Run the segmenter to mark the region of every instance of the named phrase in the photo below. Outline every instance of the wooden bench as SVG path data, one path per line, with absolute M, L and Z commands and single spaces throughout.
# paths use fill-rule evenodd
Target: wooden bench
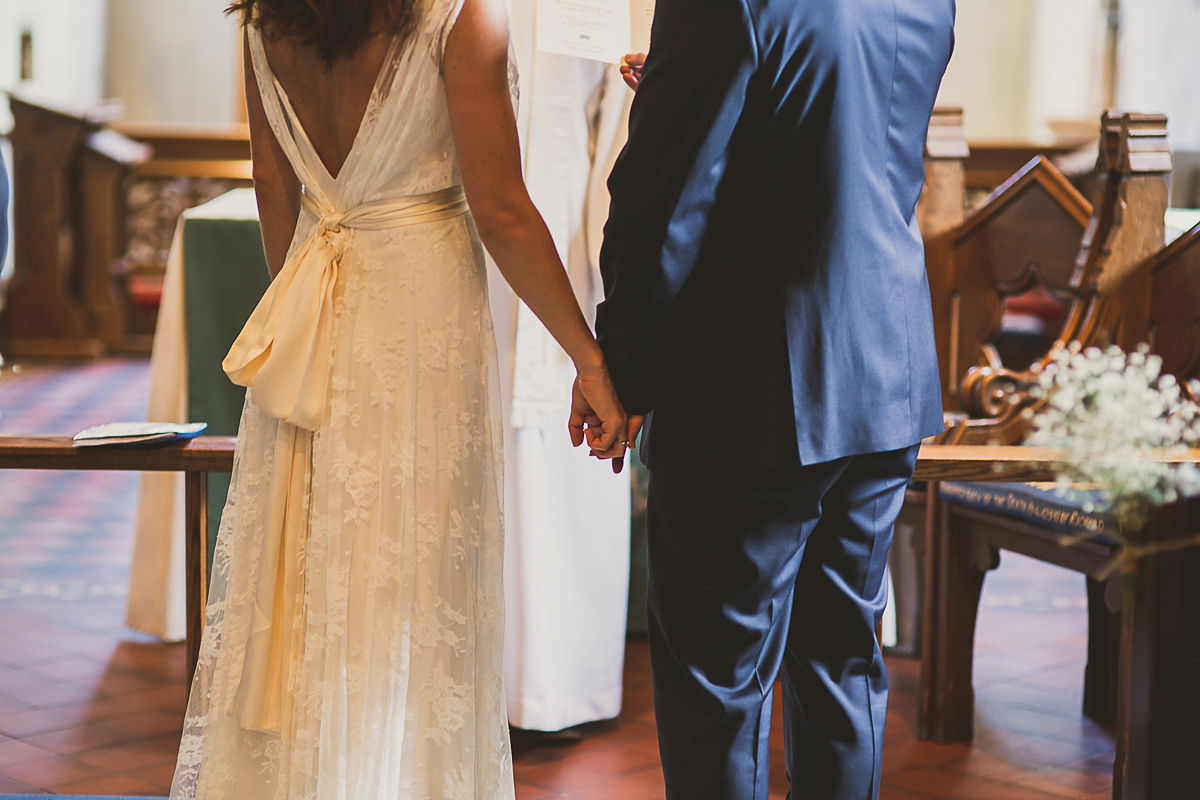
M 983 200 L 967 213 L 971 153 L 965 138 L 961 108 L 936 108 L 931 118 L 924 155 L 926 180 L 916 211 L 925 247 L 926 268 L 932 303 L 943 405 L 952 426 L 963 417 L 962 378 L 976 364 L 998 366 L 1004 342 L 1014 338 L 1004 327 L 1010 305 L 1033 286 L 1068 297 L 1076 258 L 1092 206 L 1047 158 L 1035 151 L 1022 150 L 1028 161 L 995 178 Z M 932 507 L 924 486 L 915 481 L 907 491 L 889 558 L 898 636 L 891 652 L 915 656 L 921 651 L 922 627 L 923 563 Z
M 1145 560 L 1132 597 L 1125 593 L 1120 578 L 1106 578 L 1106 569 L 1117 549 L 1114 542 L 1096 538 L 1063 548 L 1053 527 L 953 498 L 940 500 L 931 489 L 928 516 L 921 690 L 918 708 L 918 737 L 943 742 L 968 741 L 973 733 L 972 649 L 979 598 L 986 573 L 998 565 L 1001 550 L 1015 551 L 1087 575 L 1089 610 L 1088 666 L 1085 672 L 1084 713 L 1116 725 L 1118 739 L 1113 796 L 1127 800 L 1200 797 L 1200 779 L 1190 762 L 1200 750 L 1195 718 L 1200 716 L 1200 694 L 1182 676 L 1200 660 L 1191 632 L 1200 620 L 1200 549 Z M 1145 341 L 1164 358 L 1163 370 L 1182 379 L 1196 376 L 1200 307 L 1200 231 L 1191 231 L 1170 247 L 1162 248 L 1167 175 L 1166 118 L 1154 115 L 1106 114 L 1102 122 L 1099 195 L 1069 281 L 1070 308 L 1057 341 L 1031 369 L 1011 369 L 987 357 L 962 378 L 965 418 L 945 440 L 971 444 L 993 441 L 1017 445 L 1028 431 L 1028 414 L 1045 401 L 1029 388 L 1054 349 L 1116 343 L 1128 350 Z M 1193 501 L 1162 510 L 1146 529 L 1151 540 L 1195 531 L 1200 511 Z M 983 288 L 985 308 L 994 308 L 1005 287 Z M 969 346 L 982 351 L 985 343 L 977 337 Z

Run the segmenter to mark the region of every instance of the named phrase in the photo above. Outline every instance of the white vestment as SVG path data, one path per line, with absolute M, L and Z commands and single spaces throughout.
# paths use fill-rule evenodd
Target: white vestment
M 574 371 L 568 358 L 490 264 L 491 303 L 499 352 L 505 427 L 505 673 L 510 723 L 519 728 L 552 731 L 590 721 L 615 717 L 620 709 L 629 566 L 630 502 L 629 470 L 613 476 L 609 462 L 601 462 L 570 446 L 566 426 Z M 608 211 L 607 174 L 625 136 L 629 95 L 614 65 L 538 52 L 534 48 L 534 6 L 532 0 L 512 0 L 512 33 L 520 77 L 519 126 L 529 193 L 549 227 L 584 312 L 591 318 L 603 292 L 596 264 L 602 227 Z

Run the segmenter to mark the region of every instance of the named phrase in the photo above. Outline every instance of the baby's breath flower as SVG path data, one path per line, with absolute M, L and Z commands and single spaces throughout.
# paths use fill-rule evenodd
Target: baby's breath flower
M 1136 535 L 1145 523 L 1151 506 L 1200 494 L 1200 470 L 1193 464 L 1170 465 L 1146 456 L 1149 450 L 1177 452 L 1200 441 L 1200 409 L 1184 395 L 1174 376 L 1161 374 L 1162 359 L 1143 345 L 1129 355 L 1114 346 L 1103 350 L 1094 346 L 1077 353 L 1061 349 L 1038 378 L 1038 386 L 1047 399 L 1033 419 L 1033 429 L 1027 444 L 1063 447 L 1066 451 L 1065 470 L 1056 484 L 1064 492 L 1072 481 L 1100 485 L 1098 507 L 1115 514 L 1125 535 Z M 1193 396 L 1200 396 L 1200 381 L 1188 384 Z

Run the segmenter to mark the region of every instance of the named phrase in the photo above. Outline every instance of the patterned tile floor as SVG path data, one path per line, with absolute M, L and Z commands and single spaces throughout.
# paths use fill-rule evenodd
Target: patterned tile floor
M 185 703 L 182 647 L 159 644 L 122 626 L 137 481 L 131 474 L 0 472 L 0 793 L 129 794 L 166 795 Z M 917 663 L 889 657 L 893 689 L 885 745 L 882 799 L 1055 800 L 1109 797 L 1113 737 L 1079 714 L 1086 629 L 1082 578 L 1008 554 L 1001 568 L 989 577 L 980 619 L 976 661 L 977 737 L 973 745 L 937 746 L 914 740 Z M 656 746 L 646 643 L 633 640 L 627 649 L 625 710 L 617 720 L 582 727 L 579 741 L 555 745 L 519 735 L 514 738 L 518 800 L 659 800 L 663 793 Z M 6 369 L 0 379 L 0 433 L 68 433 L 102 421 L 142 417 L 149 377 L 145 362 L 109 360 L 74 368 L 27 366 L 16 376 Z M 785 797 L 781 735 L 772 738 L 772 798 Z

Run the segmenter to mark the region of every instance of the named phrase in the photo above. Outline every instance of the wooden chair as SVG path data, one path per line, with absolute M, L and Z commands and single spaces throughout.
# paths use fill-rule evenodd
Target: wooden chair
M 979 598 L 986 572 L 998 565 L 1000 550 L 1011 550 L 1088 575 L 1089 623 L 1088 665 L 1085 674 L 1084 713 L 1117 722 L 1118 751 L 1115 798 L 1177 798 L 1198 796 L 1200 784 L 1190 761 L 1200 750 L 1195 722 L 1199 700 L 1190 672 L 1198 662 L 1178 657 L 1193 644 L 1180 642 L 1185 623 L 1195 626 L 1200 559 L 1192 553 L 1149 559 L 1139 574 L 1135 601 L 1125 604 L 1119 580 L 1097 581 L 1117 551 L 1113 542 L 1099 535 L 1067 547 L 1059 543 L 1059 532 L 1045 522 L 1049 500 L 1032 488 L 1012 487 L 998 511 L 970 498 L 971 485 L 947 485 L 930 494 L 930 536 L 925 564 L 925 610 L 918 736 L 943 742 L 968 741 L 973 733 L 972 651 Z M 1170 246 L 1162 248 L 1167 175 L 1170 169 L 1164 116 L 1115 114 L 1104 116 L 1100 164 L 1102 189 L 1069 283 L 1071 307 L 1053 348 L 1114 342 L 1127 349 L 1147 340 L 1164 357 L 1164 368 L 1184 378 L 1195 374 L 1200 341 L 1196 325 L 1200 304 L 1200 225 Z M 959 423 L 947 440 L 955 442 L 1018 442 L 1026 431 L 1027 413 L 1043 401 L 1027 390 L 1044 359 L 1022 372 L 993 363 L 984 346 L 984 365 L 969 370 L 963 381 L 964 408 L 975 416 Z M 1196 529 L 1197 509 L 1187 503 L 1162 511 L 1151 524 L 1154 537 Z M 975 301 L 994 310 L 994 298 Z M 1089 524 L 1099 527 L 1105 520 L 1092 517 Z M 1177 705 L 1195 715 L 1184 718 Z M 1012 508 L 1033 510 L 1023 516 Z

